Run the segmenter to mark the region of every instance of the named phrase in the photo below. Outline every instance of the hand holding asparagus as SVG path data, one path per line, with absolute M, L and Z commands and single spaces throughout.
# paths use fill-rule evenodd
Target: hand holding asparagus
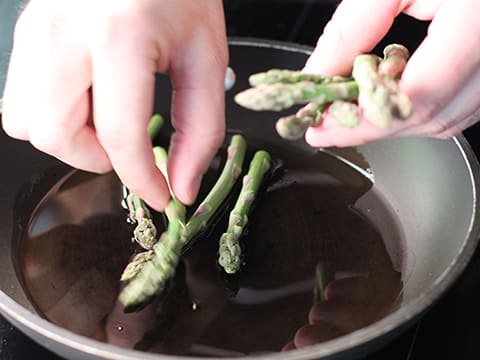
M 399 90 L 398 83 L 410 53 L 404 46 L 397 44 L 391 44 L 384 49 L 384 57 L 380 58 L 372 54 L 363 54 L 356 57 L 353 66 L 352 78 L 335 76 L 328 77 L 287 70 L 273 69 L 266 72 L 250 75 L 249 82 L 252 87 L 236 95 L 235 100 L 239 105 L 256 111 L 267 110 L 278 111 L 286 109 L 298 104 L 306 104 L 293 115 L 281 117 L 277 123 L 276 128 L 279 135 L 286 139 L 293 140 L 301 138 L 309 127 L 320 126 L 323 116 L 327 113 L 336 120 L 341 126 L 354 127 L 360 123 L 360 119 L 364 118 L 381 128 L 388 128 L 394 118 L 405 119 L 409 117 L 412 111 L 411 103 L 408 97 Z

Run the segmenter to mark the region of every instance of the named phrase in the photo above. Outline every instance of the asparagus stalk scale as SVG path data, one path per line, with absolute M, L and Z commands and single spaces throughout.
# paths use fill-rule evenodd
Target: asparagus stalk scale
M 231 274 L 235 273 L 239 270 L 241 261 L 241 251 L 239 239 L 248 221 L 248 214 L 252 205 L 264 176 L 271 166 L 271 159 L 268 152 L 262 150 L 256 152 L 250 164 L 248 173 L 243 177 L 242 188 L 233 209 L 230 213 L 228 229 L 220 238 L 219 251 L 219 263 L 227 273 Z

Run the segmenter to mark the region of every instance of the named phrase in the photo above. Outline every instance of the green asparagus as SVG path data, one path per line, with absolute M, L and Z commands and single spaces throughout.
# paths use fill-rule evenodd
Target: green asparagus
M 131 192 L 127 195 L 126 201 L 129 212 L 129 217 L 132 222 L 137 223 L 137 225 L 134 230 L 134 238 L 141 247 L 147 250 L 151 249 L 157 240 L 157 230 L 152 220 L 150 211 L 144 201 L 135 194 Z
M 183 212 L 177 213 L 177 217 L 170 221 L 166 232 L 161 235 L 160 239 L 153 247 L 154 255 L 147 261 L 143 263 L 140 270 L 125 286 L 121 291 L 119 295 L 119 300 L 124 306 L 124 311 L 129 312 L 137 310 L 143 306 L 154 296 L 163 290 L 168 280 L 175 274 L 175 270 L 178 264 L 180 256 L 185 217 L 185 208 L 176 199 L 172 198 L 170 202 L 171 206 L 180 209 L 183 207 Z
M 243 177 L 242 188 L 234 207 L 230 213 L 227 231 L 221 236 L 219 247 L 219 263 L 224 269 L 226 273 L 232 274 L 237 272 L 240 268 L 241 256 L 241 251 L 239 239 L 248 221 L 248 215 L 252 204 L 256 196 L 261 183 L 265 174 L 269 169 L 271 165 L 271 159 L 268 152 L 262 150 L 256 152 L 250 164 L 248 173 Z
M 120 294 L 119 299 L 124 306 L 126 312 L 134 310 L 140 307 L 153 296 L 162 290 L 167 282 L 173 275 L 178 264 L 185 231 L 185 218 L 186 210 L 184 205 L 171 193 L 171 198 L 165 210 L 169 222 L 167 230 L 161 236 L 159 241 L 154 243 L 152 251 L 142 255 L 137 255 L 137 260 L 127 266 L 121 278 L 128 280 L 127 284 Z M 160 169 L 166 178 L 169 179 L 166 172 L 167 152 L 161 147 L 153 147 L 154 156 L 156 164 Z
M 178 264 L 183 245 L 204 227 L 227 196 L 241 172 L 246 149 L 245 139 L 240 135 L 234 135 L 228 148 L 228 156 L 221 175 L 210 192 L 185 226 L 185 218 L 186 208 L 173 195 L 165 210 L 166 215 L 169 222 L 167 231 L 162 234 L 159 241 L 154 244 L 152 249 L 153 253 L 140 256 L 134 264 L 127 266 L 122 277 L 126 278 L 128 281 L 120 293 L 119 300 L 124 306 L 126 312 L 134 311 L 142 307 L 154 296 L 163 290 L 167 282 L 173 275 Z M 165 167 L 167 155 L 164 149 L 155 146 L 154 151 L 156 163 L 162 171 L 166 171 Z
M 144 251 L 139 253 L 134 256 L 132 260 L 128 263 L 121 276 L 120 281 L 125 282 L 129 281 L 135 277 L 141 270 L 144 264 L 152 259 L 155 253 L 152 249 L 148 251 Z
M 242 135 L 237 134 L 233 136 L 227 150 L 227 159 L 221 174 L 215 184 L 196 210 L 187 223 L 186 227 L 185 240 L 187 244 L 199 231 L 205 228 L 208 222 L 215 213 L 230 192 L 241 173 L 246 150 L 246 142 Z
M 352 78 L 337 76 L 331 77 L 327 77 L 319 75 L 303 73 L 304 72 L 299 71 L 280 69 L 269 69 L 271 70 L 254 74 L 249 77 L 249 83 L 253 88 L 262 84 L 283 83 L 296 83 L 302 81 L 307 81 L 312 82 L 318 84 L 323 84 L 327 83 L 336 82 L 351 81 Z
M 322 113 L 326 105 L 312 102 L 298 110 L 296 114 L 279 118 L 276 123 L 276 131 L 281 137 L 290 140 L 296 140 L 303 137 L 309 126 L 317 126 L 320 122 L 322 118 Z
M 408 49 L 398 44 L 391 44 L 384 48 L 384 58 L 371 54 L 362 54 L 357 56 L 354 61 L 352 77 L 327 77 L 290 70 L 274 69 L 251 75 L 249 81 L 252 87 L 237 94 L 234 99 L 239 105 L 252 110 L 260 111 L 265 110 L 280 111 L 298 104 L 313 103 L 317 106 L 327 106 L 340 100 L 333 108 L 332 112 L 340 125 L 352 127 L 358 124 L 360 115 L 380 127 L 387 128 L 394 117 L 404 119 L 409 117 L 412 112 L 412 105 L 408 96 L 399 90 L 399 81 L 407 62 L 409 55 Z M 293 115 L 281 117 L 278 121 L 276 126 L 278 134 L 287 139 L 296 139 L 301 138 L 308 127 L 318 125 L 322 109 L 311 112 L 310 104 Z M 345 102 L 352 102 L 348 107 Z M 345 114 L 346 118 L 341 117 Z
M 328 109 L 328 116 L 334 118 L 340 126 L 352 128 L 356 126 L 360 123 L 360 117 L 361 117 L 359 109 L 357 105 L 351 102 L 341 100 L 337 100 L 330 105 Z
M 317 84 L 310 81 L 300 81 L 300 82 L 288 84 L 282 83 L 264 84 L 251 88 L 239 93 L 235 97 L 235 101 L 240 105 L 246 108 L 258 111 L 267 110 L 279 111 L 290 107 L 296 104 L 303 104 L 313 102 L 324 104 L 340 99 L 347 100 L 355 100 L 358 96 L 358 88 L 355 81 L 336 82 L 321 84 Z
M 358 104 L 362 109 L 364 118 L 381 128 L 386 128 L 390 125 L 392 118 L 392 110 L 390 97 L 392 92 L 383 84 L 378 71 L 378 67 L 380 60 L 376 55 L 364 54 L 356 57 L 354 61 L 353 70 L 353 76 L 358 85 L 359 89 Z
M 145 202 L 132 192 L 129 192 L 126 198 L 126 203 L 129 210 L 129 217 L 130 221 L 137 224 L 134 230 L 134 238 L 141 247 L 147 250 L 151 249 L 157 240 L 157 230 L 151 216 L 151 214 Z M 164 122 L 163 117 L 158 114 L 154 114 L 151 118 L 147 128 L 150 138 L 153 139 L 158 133 Z

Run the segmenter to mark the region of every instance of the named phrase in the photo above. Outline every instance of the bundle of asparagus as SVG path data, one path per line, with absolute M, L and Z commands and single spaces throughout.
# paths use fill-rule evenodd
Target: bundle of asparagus
M 136 254 L 124 270 L 120 280 L 125 284 L 119 295 L 119 300 L 124 306 L 126 312 L 138 310 L 148 303 L 155 295 L 160 294 L 174 274 L 182 251 L 197 234 L 204 229 L 227 197 L 241 174 L 246 151 L 246 141 L 242 135 L 233 135 L 227 150 L 227 158 L 222 171 L 215 184 L 187 222 L 186 217 L 186 207 L 171 193 L 171 199 L 165 210 L 168 226 L 166 230 L 157 238 L 157 232 L 148 206 L 135 194 L 129 193 L 126 199 L 130 220 L 137 223 L 134 233 L 135 238 L 139 244 L 145 251 Z M 239 236 L 246 224 L 246 219 L 249 209 L 263 176 L 270 166 L 270 155 L 264 151 L 258 151 L 252 162 L 249 173 L 244 177 L 244 187 L 240 193 L 237 204 L 232 212 L 231 218 L 242 216 L 242 223 L 240 228 L 235 227 L 236 234 Z M 156 164 L 162 172 L 169 183 L 166 167 L 167 159 L 167 153 L 165 149 L 157 146 L 153 148 Z M 162 126 L 157 115 L 152 120 L 149 127 L 152 139 Z
M 267 110 L 278 111 L 286 109 L 299 104 L 306 104 L 293 115 L 279 118 L 275 128 L 281 137 L 291 140 L 300 139 L 309 127 L 319 125 L 326 111 L 330 117 L 335 118 L 341 126 L 354 127 L 359 124 L 361 117 L 383 128 L 387 128 L 395 116 L 401 119 L 409 117 L 412 111 L 411 103 L 407 96 L 399 91 L 398 82 L 405 67 L 410 53 L 404 46 L 397 44 L 390 44 L 384 50 L 384 57 L 380 58 L 372 54 L 363 54 L 356 57 L 353 66 L 352 77 L 327 77 L 288 70 L 272 69 L 266 72 L 250 75 L 249 82 L 252 87 L 237 94 L 234 99 L 239 105 L 255 111 Z

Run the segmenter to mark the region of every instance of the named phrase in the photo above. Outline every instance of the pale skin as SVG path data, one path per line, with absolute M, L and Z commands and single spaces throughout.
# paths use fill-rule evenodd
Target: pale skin
M 4 94 L 3 113 L 3 127 L 10 136 L 29 141 L 37 148 L 56 157 L 77 168 L 101 173 L 114 169 L 124 184 L 158 210 L 163 209 L 168 201 L 169 193 L 165 180 L 155 164 L 146 127 L 153 110 L 154 78 L 156 72 L 169 73 L 173 84 L 172 117 L 176 133 L 172 139 L 168 169 L 173 190 L 179 199 L 188 205 L 194 201 L 201 179 L 224 136 L 224 79 L 228 58 L 222 0 L 31 0 L 22 13 L 16 25 L 14 43 Z
M 169 196 L 165 180 L 154 164 L 146 127 L 152 111 L 155 72 L 169 73 L 174 86 L 172 117 L 176 132 L 173 138 L 168 166 L 171 184 L 177 197 L 186 204 L 191 204 L 195 199 L 202 176 L 223 139 L 225 127 L 224 110 L 224 76 L 228 60 L 222 0 L 31 0 L 17 22 L 13 50 L 4 94 L 3 127 L 11 137 L 30 141 L 37 148 L 58 158 L 75 167 L 100 173 L 114 169 L 125 184 L 156 210 L 164 209 Z M 479 0 L 343 0 L 318 42 L 314 52 L 306 64 L 304 71 L 329 75 L 349 74 L 355 55 L 370 51 L 388 31 L 395 17 L 402 12 L 422 20 L 432 20 L 428 35 L 412 56 L 401 80 L 401 89 L 411 97 L 415 111 L 408 121 L 395 121 L 389 130 L 379 129 L 365 120 L 356 129 L 343 128 L 327 117 L 321 126 L 307 130 L 306 141 L 313 146 L 352 146 L 383 138 L 408 136 L 451 137 L 475 123 L 480 117 L 480 35 L 480 22 L 476 19 L 480 9 Z
M 412 55 L 403 74 L 399 87 L 412 99 L 414 112 L 408 121 L 395 121 L 390 129 L 384 130 L 376 127 L 367 121 L 363 121 L 361 125 L 352 130 L 338 126 L 334 120 L 326 117 L 323 125 L 307 130 L 306 141 L 313 146 L 348 146 L 357 145 L 383 138 L 414 136 L 423 136 L 439 138 L 450 138 L 480 120 L 480 51 L 480 24 L 475 16 L 480 10 L 480 3 L 475 0 L 361 0 L 344 0 L 339 6 L 319 39 L 315 50 L 303 71 L 328 75 L 350 73 L 354 57 L 361 53 L 369 52 L 380 41 L 390 28 L 395 17 L 402 12 L 421 20 L 432 20 L 428 30 L 428 34 L 419 47 Z

